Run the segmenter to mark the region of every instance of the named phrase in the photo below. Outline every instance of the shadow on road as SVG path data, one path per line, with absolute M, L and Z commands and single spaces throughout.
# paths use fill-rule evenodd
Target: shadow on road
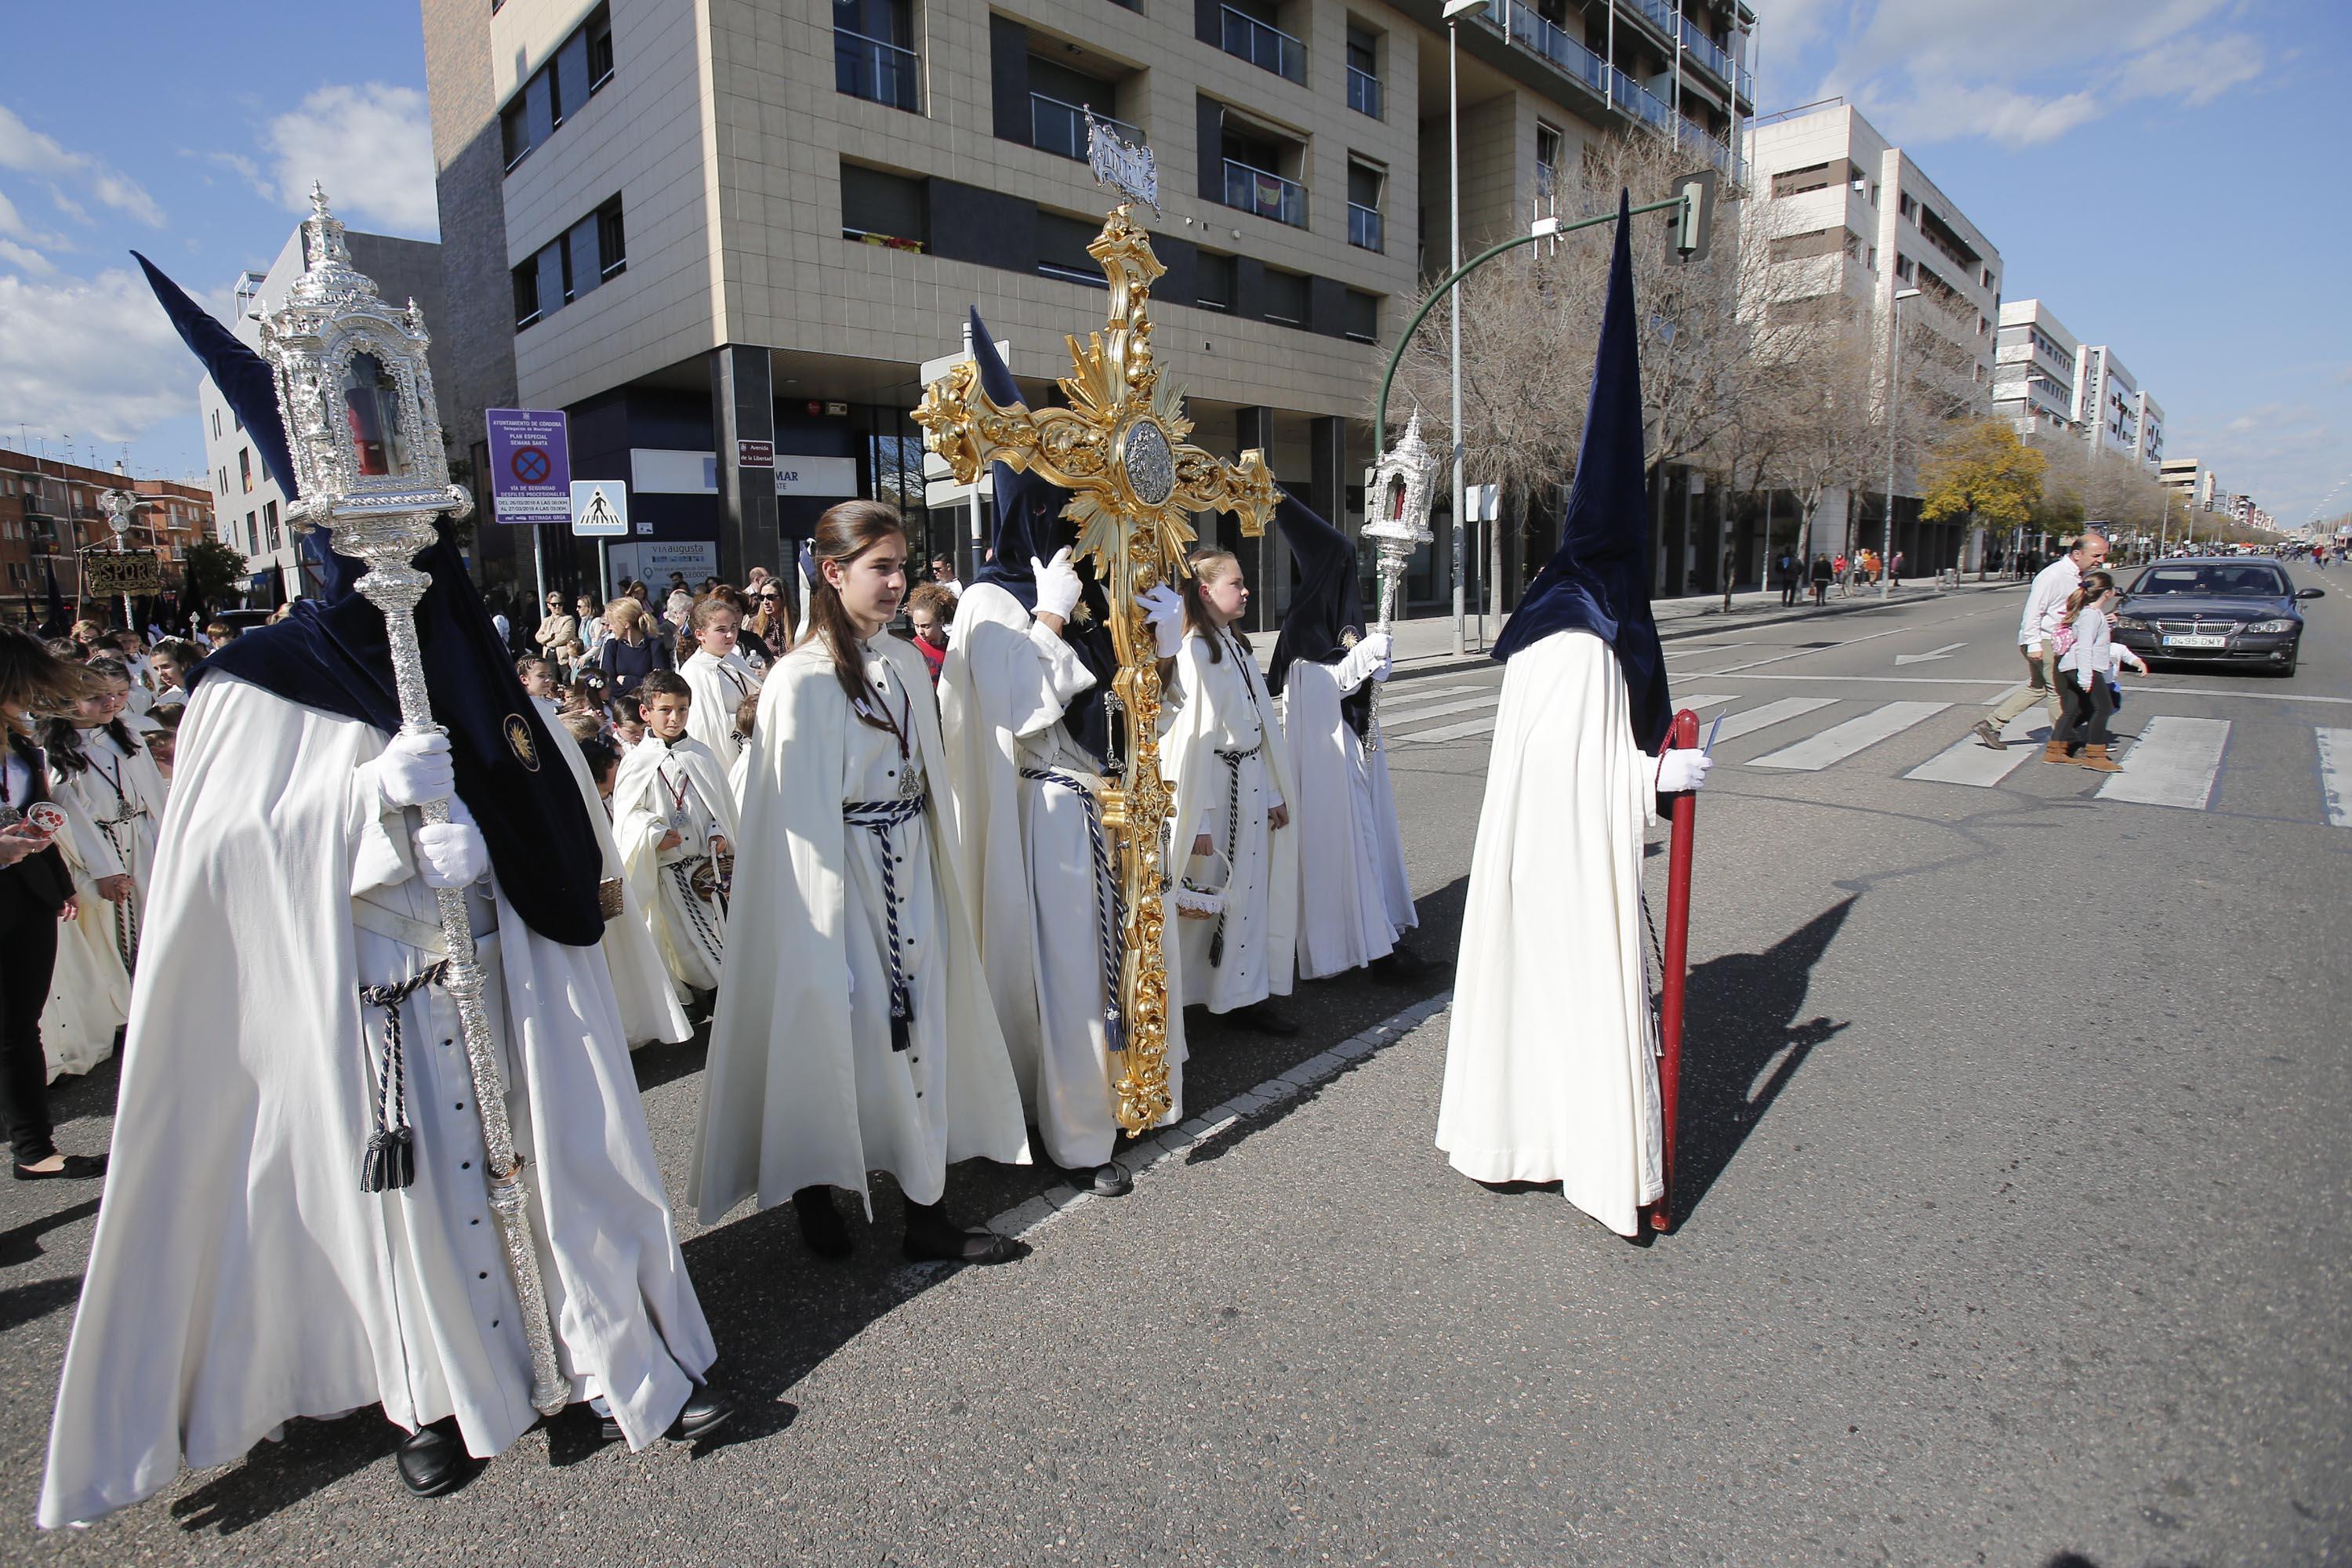
M 0 1268 L 21 1265 L 43 1255 L 45 1250 L 37 1240 L 41 1236 L 96 1215 L 100 1205 L 100 1198 L 93 1196 L 80 1203 L 0 1232 Z
M 242 1460 L 169 1504 L 171 1515 L 183 1530 L 230 1535 L 263 1521 L 340 1480 L 390 1456 L 403 1435 L 375 1406 L 331 1421 L 289 1422 L 287 1441 L 257 1443 Z
M 1685 1221 L 1814 1048 L 1849 1026 L 1820 1016 L 1799 1022 L 1813 971 L 1834 941 L 1860 895 L 1851 895 L 1761 952 L 1725 954 L 1690 970 L 1686 988 L 1685 1040 L 1674 1187 L 1675 1222 Z

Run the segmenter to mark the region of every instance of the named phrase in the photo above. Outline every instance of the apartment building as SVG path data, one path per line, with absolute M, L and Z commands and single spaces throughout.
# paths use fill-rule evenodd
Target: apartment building
M 1925 397 L 1937 411 L 1991 413 L 1995 402 L 1996 324 L 2002 320 L 2002 263 L 1997 248 L 1913 160 L 1842 99 L 1753 121 L 1742 142 L 1769 262 L 1764 310 L 1780 321 L 1865 321 L 1885 354 L 1892 343 L 1896 292 L 1916 289 L 1919 297 L 1903 301 L 1902 386 L 1906 405 Z M 1957 565 L 1981 542 L 1966 540 L 1959 523 L 1926 523 L 1919 518 L 1914 475 L 1897 472 L 1893 541 L 1914 573 Z M 1852 498 L 1859 540 L 1880 539 L 1887 498 L 1874 489 Z M 1835 513 L 1847 498 L 1832 497 L 1823 510 Z
M 2081 349 L 2079 339 L 2038 299 L 2003 301 L 2000 307 L 1992 399 L 1994 416 L 2009 419 L 2021 436 L 2042 433 L 2080 434 L 2075 418 L 2075 391 Z
M 207 374 L 197 384 L 198 411 L 219 541 L 246 556 L 249 574 L 245 595 L 249 605 L 273 606 L 305 595 L 299 545 L 284 511 L 288 498 L 266 470 L 241 421 Z M 427 355 L 438 384 L 448 355 L 439 250 L 435 244 L 350 230 L 346 236 L 356 268 L 376 280 L 383 298 L 395 303 L 413 300 L 423 309 L 427 330 L 436 335 Z M 296 226 L 266 272 L 244 271 L 235 283 L 232 331 L 250 347 L 259 347 L 259 317 L 280 307 L 307 264 L 303 230 Z M 450 412 L 447 391 L 436 384 L 445 425 Z
M 2142 447 L 2142 398 L 2137 380 L 2107 344 L 2084 347 L 2078 358 L 2078 375 L 2075 393 L 2075 419 L 2089 438 L 2097 441 L 2102 448 L 2137 458 Z
M 2159 468 L 2163 459 L 2163 439 L 2164 416 L 2161 407 L 2144 388 L 2137 393 L 2136 412 L 2137 437 L 2133 450 L 2134 457 L 2144 467 L 2153 470 Z
M 979 308 L 1030 399 L 1049 400 L 1068 363 L 1064 336 L 1100 322 L 1107 295 L 1086 247 L 1111 200 L 1085 165 L 1087 116 L 1108 120 L 1156 153 L 1161 211 L 1144 216 L 1166 273 L 1151 291 L 1157 363 L 1190 393 L 1197 441 L 1222 455 L 1262 447 L 1280 480 L 1336 521 L 1357 522 L 1381 353 L 1444 232 L 1445 37 L 1439 0 L 837 0 L 830 13 L 733 0 L 423 0 L 452 342 L 452 437 L 479 444 L 484 405 L 567 409 L 574 476 L 628 479 L 637 538 L 614 558 L 730 576 L 782 561 L 825 507 L 852 494 L 897 500 L 925 551 L 973 548 L 964 510 L 923 506 L 919 366 L 960 349 L 967 310 Z M 1642 125 L 1727 164 L 1734 122 L 1751 108 L 1738 54 L 1750 15 L 1732 0 L 1498 0 L 1461 25 L 1465 229 L 1509 225 L 1587 138 Z M 513 531 L 484 526 L 486 574 L 528 579 Z M 1408 595 L 1434 599 L 1451 563 L 1424 552 Z M 1262 615 L 1278 611 L 1288 573 L 1263 574 Z
M 112 548 L 115 537 L 97 500 L 101 490 L 130 488 L 143 499 L 124 538 L 127 545 L 158 551 L 167 580 L 172 582 L 190 543 L 209 534 L 213 517 L 212 498 L 203 486 L 155 479 L 130 479 L 121 469 L 107 469 L 0 447 L 0 613 L 23 613 L 26 603 L 39 605 L 35 619 L 46 615 L 46 595 L 52 574 L 68 610 L 78 598 L 79 552 Z
M 2202 495 L 2212 479 L 2195 458 L 2165 458 L 2157 465 L 2158 481 L 2178 497 L 2184 508 L 2195 508 L 2200 504 Z

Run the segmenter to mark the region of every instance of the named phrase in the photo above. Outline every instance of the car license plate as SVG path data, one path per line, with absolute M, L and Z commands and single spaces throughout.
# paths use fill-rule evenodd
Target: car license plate
M 2226 648 L 2229 640 L 2224 637 L 2198 635 L 2167 635 L 2161 639 L 2165 647 L 2198 648 Z

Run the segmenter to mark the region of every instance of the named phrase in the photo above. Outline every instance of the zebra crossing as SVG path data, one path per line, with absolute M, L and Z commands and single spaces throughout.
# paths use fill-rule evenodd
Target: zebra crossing
M 1675 707 L 1718 718 L 1708 727 L 1718 761 L 1732 766 L 1781 773 L 1819 773 L 1843 766 L 1868 766 L 1877 747 L 1938 718 L 1948 725 L 1968 717 L 1969 709 L 1953 701 L 1797 697 L 1761 700 L 1727 692 L 1677 694 Z M 2137 737 L 2117 736 L 2121 772 L 2105 777 L 2095 795 L 2099 800 L 2192 811 L 2211 810 L 2229 760 L 2234 721 L 2150 713 L 2138 719 Z M 1396 753 L 1492 734 L 1500 689 L 1497 679 L 1448 683 L 1412 683 L 1383 691 L 1378 708 L 1383 740 Z M 1999 788 L 2040 754 L 2048 720 L 2038 707 L 2010 721 L 2003 732 L 2006 749 L 1995 751 L 1965 733 L 1899 776 L 1906 781 L 1981 789 Z M 2332 826 L 2352 828 L 2352 728 L 2312 725 L 2305 743 L 2318 786 L 2318 816 Z M 1766 751 L 1742 760 L 1723 756 L 1721 747 L 1760 733 Z

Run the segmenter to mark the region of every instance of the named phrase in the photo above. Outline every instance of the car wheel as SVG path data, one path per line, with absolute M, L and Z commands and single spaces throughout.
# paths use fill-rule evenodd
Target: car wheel
M 2299 660 L 2299 640 L 2290 647 L 2288 659 L 2276 670 L 2282 679 L 2291 678 L 2294 675 Z

